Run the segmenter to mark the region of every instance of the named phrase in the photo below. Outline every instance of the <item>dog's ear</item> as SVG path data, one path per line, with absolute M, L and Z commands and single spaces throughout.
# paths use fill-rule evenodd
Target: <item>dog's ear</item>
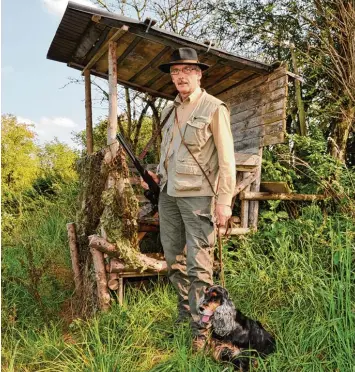
M 229 293 L 226 288 L 225 288 L 221 286 L 219 287 L 219 291 L 220 291 L 223 298 L 223 299 L 228 300 L 229 300 Z

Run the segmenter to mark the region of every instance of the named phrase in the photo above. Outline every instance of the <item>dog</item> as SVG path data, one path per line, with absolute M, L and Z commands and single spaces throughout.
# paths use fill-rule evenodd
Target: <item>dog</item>
M 274 337 L 264 329 L 260 322 L 250 319 L 237 310 L 232 302 L 226 289 L 218 285 L 213 285 L 205 290 L 199 304 L 199 310 L 201 326 L 209 328 L 211 333 L 210 345 L 215 359 L 221 361 L 227 361 L 233 363 L 236 370 L 243 371 L 249 371 L 250 360 L 256 363 L 255 356 L 265 357 L 275 351 L 276 343 Z

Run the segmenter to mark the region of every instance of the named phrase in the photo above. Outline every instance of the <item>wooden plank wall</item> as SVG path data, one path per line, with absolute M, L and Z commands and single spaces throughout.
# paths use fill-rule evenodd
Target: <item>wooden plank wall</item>
M 259 76 L 225 92 L 218 96 L 218 97 L 229 105 L 231 112 L 231 126 L 234 139 L 235 151 L 241 153 L 258 154 L 260 147 L 284 142 L 284 137 L 286 126 L 286 111 L 288 80 L 287 71 L 285 67 L 281 67 L 267 75 Z

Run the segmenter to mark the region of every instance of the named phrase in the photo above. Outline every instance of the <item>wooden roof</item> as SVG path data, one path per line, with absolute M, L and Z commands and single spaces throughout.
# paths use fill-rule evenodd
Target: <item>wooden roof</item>
M 216 96 L 244 82 L 260 75 L 267 74 L 273 70 L 271 66 L 232 54 L 213 47 L 209 48 L 205 44 L 181 36 L 156 27 L 150 27 L 146 23 L 95 8 L 85 6 L 69 1 L 68 5 L 48 52 L 47 58 L 53 60 L 65 63 L 70 67 L 81 70 L 89 69 L 93 75 L 108 79 L 108 67 L 107 48 L 109 39 L 117 42 L 118 74 L 118 83 L 128 87 L 160 97 L 174 99 L 177 93 L 169 75 L 159 71 L 158 65 L 169 61 L 173 50 L 179 47 L 186 46 L 195 48 L 198 52 L 200 61 L 208 64 L 212 67 L 203 73 L 203 87 L 211 94 Z

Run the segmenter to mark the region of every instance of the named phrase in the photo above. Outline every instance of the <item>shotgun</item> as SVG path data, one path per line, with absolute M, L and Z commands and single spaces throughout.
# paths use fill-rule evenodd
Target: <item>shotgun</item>
M 121 133 L 116 134 L 116 138 L 122 146 L 125 151 L 132 161 L 135 167 L 143 179 L 148 185 L 149 189 L 144 191 L 145 196 L 151 203 L 154 209 L 157 209 L 160 190 L 159 186 L 154 180 L 147 170 L 143 168 L 143 167 L 126 142 Z

